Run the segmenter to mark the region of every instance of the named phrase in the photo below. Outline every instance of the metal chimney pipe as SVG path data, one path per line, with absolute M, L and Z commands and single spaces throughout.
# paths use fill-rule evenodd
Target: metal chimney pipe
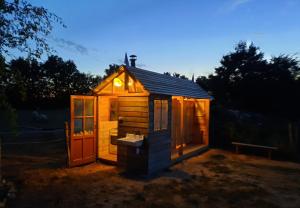
M 131 67 L 136 67 L 136 62 L 135 64 L 137 57 L 136 55 L 130 55 L 130 59 Z

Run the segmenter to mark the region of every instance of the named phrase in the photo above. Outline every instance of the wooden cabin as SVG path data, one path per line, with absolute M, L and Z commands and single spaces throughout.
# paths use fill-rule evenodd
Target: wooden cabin
M 144 174 L 151 174 L 168 167 L 173 163 L 186 157 L 207 149 L 209 144 L 209 127 L 210 103 L 211 97 L 197 84 L 191 81 L 130 66 L 121 66 L 118 71 L 105 79 L 92 91 L 92 96 L 71 96 L 71 117 L 70 166 L 76 166 L 96 161 L 97 159 L 115 164 L 124 169 Z

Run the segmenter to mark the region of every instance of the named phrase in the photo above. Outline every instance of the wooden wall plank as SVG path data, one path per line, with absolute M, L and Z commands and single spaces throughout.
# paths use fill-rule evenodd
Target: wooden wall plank
M 148 101 L 120 101 L 119 99 L 119 106 L 122 107 L 147 107 L 148 105 Z
M 149 123 L 149 114 L 148 97 L 130 97 L 123 96 L 119 97 L 119 116 L 121 117 L 122 121 L 123 122 L 119 122 L 119 134 L 120 136 L 124 136 L 128 133 L 142 134 L 146 136 L 148 135 Z
M 119 111 L 119 116 L 124 117 L 137 117 L 144 118 L 148 118 L 148 114 L 149 116 L 148 112 L 133 112 Z
M 154 144 L 149 145 L 149 147 L 151 150 L 152 151 L 148 153 L 153 154 L 155 154 L 170 148 L 171 143 L 172 142 L 168 141 L 166 142 L 165 142 Z
M 148 107 L 143 107 L 145 106 L 141 107 L 135 107 L 137 106 L 133 107 L 124 107 L 120 106 L 119 109 L 120 112 L 124 111 L 127 112 L 146 112 L 147 114 L 148 110 Z
M 132 96 L 128 97 L 130 96 L 120 96 L 118 97 L 120 102 L 124 102 L 129 101 L 129 102 L 136 101 L 148 102 L 148 96 L 137 96 L 139 97 L 135 96 L 131 97 Z
M 149 120 L 148 117 L 135 117 L 127 116 L 122 118 L 123 121 L 134 122 L 148 123 Z
M 132 122 L 124 121 L 121 123 L 119 123 L 120 128 L 121 127 L 125 126 L 126 127 L 133 127 L 144 128 L 148 128 L 148 121 L 147 123 L 137 122 Z

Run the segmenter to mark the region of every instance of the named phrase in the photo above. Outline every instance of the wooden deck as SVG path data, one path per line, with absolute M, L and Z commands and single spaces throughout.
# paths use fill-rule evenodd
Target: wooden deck
M 202 144 L 200 145 L 188 145 L 183 148 L 183 155 L 180 156 L 178 153 L 178 150 L 172 152 L 171 156 L 172 164 L 175 164 L 189 158 L 200 154 L 208 150 L 208 145 Z
M 107 163 L 115 165 L 117 164 L 117 155 L 115 154 L 104 154 L 100 156 L 99 159 L 99 160 L 104 162 Z

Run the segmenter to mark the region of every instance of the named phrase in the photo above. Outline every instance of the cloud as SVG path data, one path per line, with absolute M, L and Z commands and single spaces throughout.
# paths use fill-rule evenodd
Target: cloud
M 82 55 L 88 55 L 89 53 L 89 52 L 88 48 L 82 45 L 69 40 L 67 40 L 63 38 L 51 38 L 56 42 L 57 46 L 58 46 L 65 49 L 77 52 L 81 54 Z
M 233 0 L 229 8 L 231 11 L 236 9 L 242 5 L 245 4 L 249 3 L 251 0 Z
M 227 4 L 223 5 L 221 9 L 220 7 L 220 12 L 223 13 L 231 12 L 235 10 L 241 6 L 246 4 L 252 1 L 253 0 L 230 0 Z

